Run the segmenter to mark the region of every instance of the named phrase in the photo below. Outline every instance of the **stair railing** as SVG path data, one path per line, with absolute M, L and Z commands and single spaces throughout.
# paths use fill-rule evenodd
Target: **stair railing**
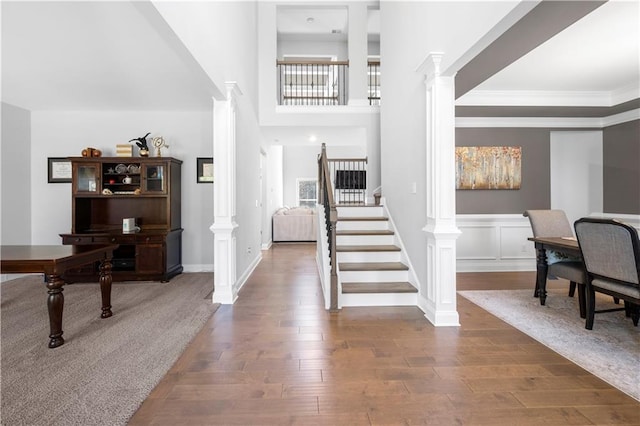
M 366 170 L 367 168 L 368 158 L 342 158 L 328 159 L 330 176 L 334 177 L 333 183 L 335 189 L 334 196 L 337 205 L 343 205 L 366 204 L 367 175 Z
M 284 60 L 277 60 L 276 65 L 278 69 L 278 105 L 346 105 L 348 98 L 348 77 L 349 61 Z
M 318 160 L 318 181 L 319 185 L 318 198 L 318 204 L 324 205 L 325 223 L 328 236 L 328 243 L 330 262 L 330 302 L 329 309 L 332 313 L 338 311 L 338 283 L 336 253 L 336 240 L 337 210 L 331 179 L 329 164 L 326 153 L 326 146 L 323 142 L 321 153 Z

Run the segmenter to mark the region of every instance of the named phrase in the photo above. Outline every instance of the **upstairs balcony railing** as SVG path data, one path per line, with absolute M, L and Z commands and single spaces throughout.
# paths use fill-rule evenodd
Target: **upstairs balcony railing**
M 277 60 L 278 74 L 278 105 L 348 105 L 348 83 L 349 61 L 323 61 L 311 60 L 305 61 Z M 369 105 L 380 105 L 380 61 L 368 61 L 366 73 L 367 77 Z
M 278 72 L 278 105 L 346 105 L 348 100 L 347 86 L 349 61 L 299 61 L 277 60 Z
M 369 105 L 380 105 L 380 61 L 368 61 L 368 70 L 367 74 L 368 80 L 368 95 Z

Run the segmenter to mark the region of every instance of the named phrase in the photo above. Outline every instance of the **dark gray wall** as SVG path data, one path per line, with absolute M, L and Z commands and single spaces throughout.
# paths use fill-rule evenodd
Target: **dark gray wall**
M 522 146 L 522 182 L 520 190 L 456 190 L 456 213 L 461 214 L 507 214 L 522 213 L 528 209 L 550 209 L 550 129 L 544 128 L 456 128 L 456 146 Z
M 610 213 L 633 214 L 640 214 L 640 119 L 605 128 L 603 132 L 603 191 L 604 195 L 603 206 L 605 212 Z

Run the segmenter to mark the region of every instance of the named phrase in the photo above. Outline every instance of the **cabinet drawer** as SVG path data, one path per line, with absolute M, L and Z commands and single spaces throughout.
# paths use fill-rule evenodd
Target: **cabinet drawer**
M 118 244 L 119 242 L 118 238 L 114 236 L 100 236 L 98 237 L 94 237 L 93 239 L 94 243 L 101 244 Z
M 138 243 L 160 243 L 164 242 L 164 236 L 162 235 L 138 235 L 136 239 Z
M 66 245 L 74 245 L 93 244 L 93 237 L 89 236 L 64 236 L 63 239 L 63 244 Z

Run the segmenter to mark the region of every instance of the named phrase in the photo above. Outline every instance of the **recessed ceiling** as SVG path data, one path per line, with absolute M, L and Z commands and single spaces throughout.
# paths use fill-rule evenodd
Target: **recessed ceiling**
M 482 83 L 473 90 L 482 91 L 521 91 L 580 92 L 614 92 L 635 89 L 637 99 L 640 76 L 640 2 L 611 0 L 593 11 L 557 35 Z M 631 93 L 625 101 L 635 98 Z
M 279 39 L 310 40 L 308 39 L 321 40 L 338 39 L 346 41 L 348 33 L 348 8 L 342 7 L 278 6 L 277 11 L 277 30 Z M 370 40 L 379 40 L 380 32 L 380 18 L 379 9 L 368 8 L 367 25 L 367 32 Z
M 277 8 L 277 30 L 279 35 L 326 34 L 338 33 L 347 35 L 348 30 L 348 11 L 346 7 L 339 7 L 335 8 L 325 7 L 303 7 L 281 6 Z M 312 19 L 311 23 L 308 18 Z

